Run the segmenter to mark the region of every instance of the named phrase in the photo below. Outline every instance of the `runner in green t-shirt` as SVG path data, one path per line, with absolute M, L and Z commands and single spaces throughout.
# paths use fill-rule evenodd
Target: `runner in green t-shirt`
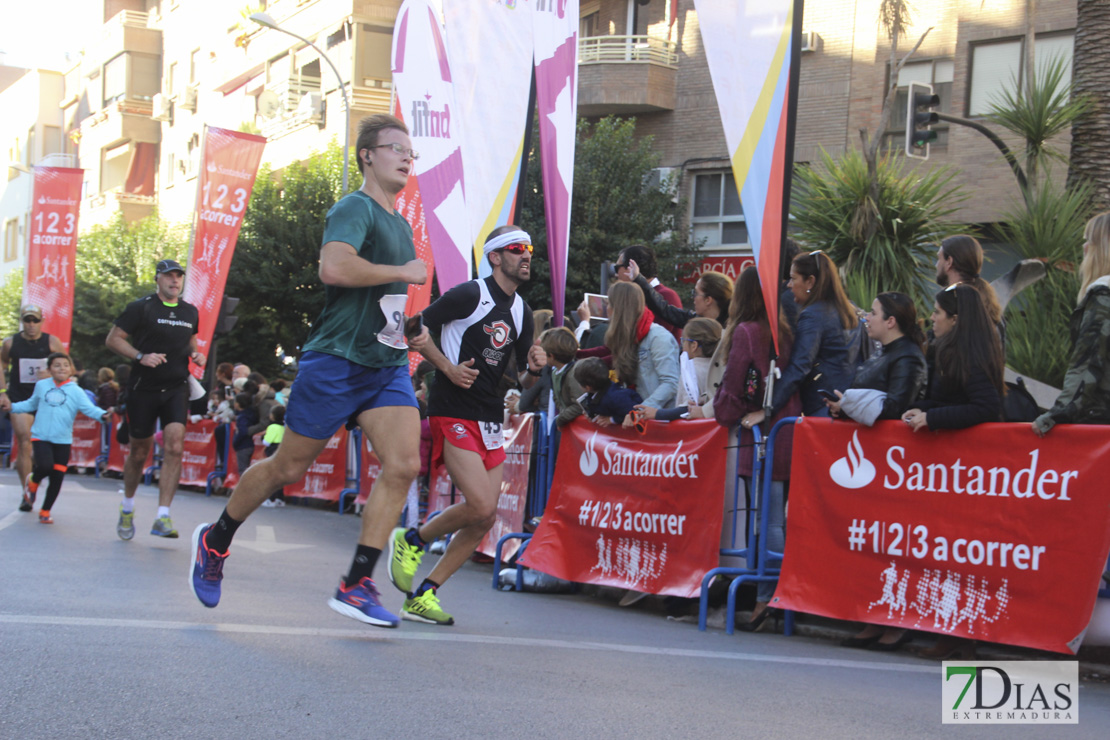
M 351 568 L 328 605 L 341 614 L 378 626 L 396 627 L 400 620 L 381 605 L 372 577 L 373 569 L 405 502 L 408 489 L 419 469 L 420 418 L 407 367 L 407 349 L 421 350 L 429 339 L 427 330 L 406 342 L 402 327 L 407 285 L 427 282 L 427 264 L 415 258 L 411 227 L 393 208 L 396 197 L 406 184 L 416 157 L 404 122 L 392 116 L 378 113 L 361 121 L 355 147 L 364 181 L 361 189 L 342 198 L 328 213 L 320 256 L 319 276 L 326 287 L 326 305 L 310 332 L 288 400 L 283 441 L 274 455 L 250 467 L 243 475 L 218 522 L 199 525 L 193 534 L 194 561 L 190 569 L 193 592 L 205 606 L 214 607 L 219 603 L 222 568 L 235 530 L 273 491 L 299 481 L 339 427 L 345 423 L 359 425 L 383 465 L 363 512 L 361 536 Z

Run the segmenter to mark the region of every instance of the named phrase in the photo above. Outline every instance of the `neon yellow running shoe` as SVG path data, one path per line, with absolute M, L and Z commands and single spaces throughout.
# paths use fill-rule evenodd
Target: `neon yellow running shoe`
M 394 586 L 409 596 L 412 591 L 413 580 L 421 561 L 424 552 L 422 548 L 415 547 L 409 544 L 405 537 L 406 529 L 399 527 L 392 531 L 389 542 L 389 577 Z
M 441 609 L 439 600 L 433 589 L 428 589 L 418 596 L 406 599 L 403 605 L 402 618 L 407 620 L 447 626 L 455 624 L 452 616 Z
M 133 538 L 135 533 L 135 528 L 133 523 L 134 511 L 130 512 L 124 512 L 122 504 L 120 506 L 120 514 L 117 526 L 117 535 L 124 540 L 129 540 Z

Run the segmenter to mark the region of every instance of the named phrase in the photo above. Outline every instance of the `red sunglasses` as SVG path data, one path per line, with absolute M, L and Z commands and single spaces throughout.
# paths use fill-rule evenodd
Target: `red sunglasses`
M 523 254 L 526 250 L 529 254 L 533 253 L 533 246 L 529 244 L 518 243 L 509 245 L 502 249 L 503 251 L 518 255 Z

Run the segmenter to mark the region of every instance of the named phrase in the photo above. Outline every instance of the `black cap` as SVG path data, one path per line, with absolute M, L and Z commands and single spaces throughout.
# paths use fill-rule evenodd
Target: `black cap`
M 168 259 L 165 259 L 158 262 L 156 269 L 156 274 L 163 274 L 169 272 L 177 271 L 183 274 L 185 271 L 177 261 Z

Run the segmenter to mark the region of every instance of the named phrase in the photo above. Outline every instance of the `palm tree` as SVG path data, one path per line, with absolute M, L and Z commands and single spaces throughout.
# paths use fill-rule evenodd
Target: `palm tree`
M 1103 0 L 1077 0 L 1077 23 L 1074 43 L 1073 78 L 1075 93 L 1090 96 L 1095 105 L 1095 114 L 1081 118 L 1073 125 L 1069 177 L 1069 183 L 1085 179 L 1094 184 L 1096 204 L 1100 210 L 1110 207 L 1110 4 Z

